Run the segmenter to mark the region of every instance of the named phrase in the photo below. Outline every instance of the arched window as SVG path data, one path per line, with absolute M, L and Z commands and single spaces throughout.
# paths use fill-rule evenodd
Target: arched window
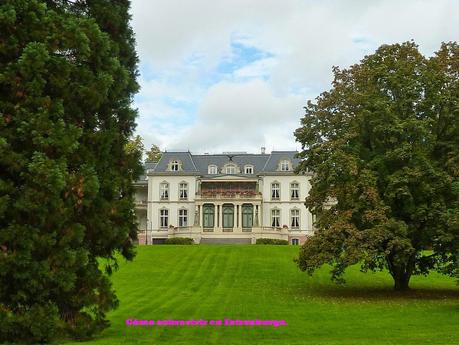
M 217 166 L 215 165 L 209 165 L 208 168 L 208 174 L 217 174 L 218 172 Z
M 227 174 L 236 174 L 237 172 L 237 168 L 235 164 L 226 164 L 224 170 L 226 175 Z
M 234 226 L 234 205 L 230 204 L 225 204 L 221 207 L 223 207 L 222 211 L 223 215 L 223 228 L 233 228 Z
M 252 228 L 253 224 L 253 205 L 251 204 L 243 204 L 242 207 L 242 227 L 243 229 Z
M 212 204 L 204 204 L 203 207 L 203 227 L 206 228 L 213 228 L 214 226 L 215 212 L 215 206 Z

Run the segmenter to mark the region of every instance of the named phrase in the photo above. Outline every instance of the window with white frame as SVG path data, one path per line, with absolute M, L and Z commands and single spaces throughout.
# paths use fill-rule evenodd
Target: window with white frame
M 232 164 L 230 164 L 225 166 L 225 173 L 228 174 L 236 174 L 236 166 Z
M 160 212 L 160 227 L 163 228 L 167 228 L 169 224 L 169 213 L 168 209 L 161 209 Z
M 299 229 L 300 225 L 300 210 L 298 209 L 292 209 L 290 212 L 290 225 L 292 229 Z
M 280 210 L 278 209 L 272 209 L 271 212 L 271 226 L 274 227 L 279 228 L 280 226 Z
M 280 184 L 277 182 L 273 182 L 271 185 L 271 199 L 274 200 L 279 200 L 280 198 Z
M 217 166 L 215 165 L 209 165 L 208 168 L 208 174 L 217 174 L 218 172 Z
M 291 200 L 299 200 L 299 183 L 295 182 L 292 182 L 290 185 L 290 190 Z
M 188 224 L 188 210 L 186 209 L 180 209 L 179 212 L 178 223 L 179 221 L 179 227 L 186 227 Z
M 299 245 L 299 239 L 295 238 L 291 240 L 291 244 L 294 245 Z
M 244 173 L 247 174 L 253 174 L 253 166 L 251 165 L 246 165 L 244 168 Z
M 290 161 L 288 160 L 282 160 L 280 163 L 280 170 L 283 171 L 288 171 L 292 170 L 290 168 Z
M 179 185 L 179 199 L 182 200 L 187 200 L 188 198 L 188 184 L 185 182 L 181 182 Z
M 169 198 L 169 184 L 166 182 L 164 182 L 160 184 L 160 199 L 163 200 L 168 200 Z
M 180 162 L 178 160 L 174 160 L 170 162 L 170 170 L 173 171 L 179 171 L 180 169 Z

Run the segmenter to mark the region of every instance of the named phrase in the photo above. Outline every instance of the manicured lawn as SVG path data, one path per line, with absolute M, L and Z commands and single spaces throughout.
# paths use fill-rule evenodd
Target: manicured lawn
M 459 290 L 453 279 L 434 274 L 427 277 L 414 277 L 411 284 L 413 291 L 405 295 L 392 293 L 392 281 L 387 273 L 360 273 L 357 267 L 352 269 L 346 274 L 347 286 L 337 286 L 330 282 L 327 269 L 323 269 L 312 277 L 300 272 L 292 260 L 297 255 L 298 247 L 288 246 L 260 246 L 196 245 L 192 246 L 157 246 L 139 247 L 136 259 L 130 263 L 121 263 L 120 270 L 113 275 L 113 282 L 121 302 L 119 308 L 109 314 L 112 325 L 90 344 L 93 344 L 323 344 L 459 344 Z M 285 320 L 289 326 L 275 328 L 271 326 L 174 326 L 126 327 L 125 320 L 130 318 L 143 319 L 171 319 L 175 320 L 204 319 Z

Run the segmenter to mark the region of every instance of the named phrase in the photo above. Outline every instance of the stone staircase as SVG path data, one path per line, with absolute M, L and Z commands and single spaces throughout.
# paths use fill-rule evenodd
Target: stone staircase
M 251 244 L 251 239 L 249 238 L 201 238 L 200 244 Z

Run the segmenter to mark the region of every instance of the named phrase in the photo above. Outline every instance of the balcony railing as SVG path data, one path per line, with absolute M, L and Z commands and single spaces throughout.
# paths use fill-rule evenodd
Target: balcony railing
M 239 198 L 245 198 L 249 199 L 254 198 L 261 197 L 261 193 L 257 192 L 253 190 L 240 190 L 234 189 L 230 190 L 218 189 L 213 190 L 204 190 L 200 192 L 196 193 L 197 197 L 206 198 L 218 199 Z

